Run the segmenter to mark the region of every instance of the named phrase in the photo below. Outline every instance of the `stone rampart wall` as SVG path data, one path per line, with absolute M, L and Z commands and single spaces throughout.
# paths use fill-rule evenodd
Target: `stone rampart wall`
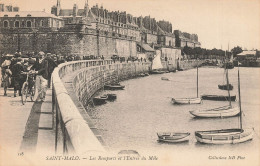
M 65 32 L 51 32 L 29 31 L 6 30 L 4 31 L 0 31 L 0 54 L 5 54 L 9 53 L 13 54 L 17 51 L 20 50 L 23 54 L 29 52 L 29 53 L 42 51 L 47 52 L 63 55 L 78 55 L 82 57 L 91 55 L 96 56 L 104 56 L 105 58 L 109 58 L 113 55 L 115 55 L 127 57 L 132 56 L 136 56 L 136 42 L 127 38 L 122 37 L 106 36 L 105 34 L 99 35 L 95 32 L 87 33 Z
M 88 68 L 85 70 L 81 71 L 74 77 L 73 81 L 74 91 L 77 95 L 80 102 L 85 106 L 87 105 L 89 100 L 98 90 L 102 89 L 104 85 L 136 77 L 137 76 L 141 73 L 149 72 L 149 68 L 151 64 L 148 62 L 130 62 L 128 63 L 116 63 L 105 65 L 99 66 L 95 66 Z

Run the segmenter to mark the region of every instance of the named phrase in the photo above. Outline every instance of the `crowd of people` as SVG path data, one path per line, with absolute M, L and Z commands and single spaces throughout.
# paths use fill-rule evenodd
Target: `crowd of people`
M 21 96 L 21 92 L 23 83 L 26 81 L 26 77 L 25 72 L 31 73 L 33 75 L 32 79 L 35 79 L 35 90 L 34 101 L 38 102 L 40 101 L 44 101 L 47 88 L 48 87 L 50 87 L 51 75 L 54 69 L 58 64 L 57 58 L 52 54 L 48 53 L 46 54 L 43 52 L 39 52 L 33 59 L 32 57 L 26 58 L 22 58 L 22 55 L 19 53 L 15 53 L 14 55 L 8 54 L 1 57 L 2 64 L 1 65 L 1 76 L 2 74 L 1 82 L 1 86 L 4 87 L 4 96 L 7 96 L 7 88 L 14 88 L 14 97 L 16 97 L 18 91 L 18 95 Z M 30 86 L 30 81 L 29 84 Z
M 34 101 L 44 101 L 47 87 L 50 87 L 51 79 L 51 75 L 54 69 L 58 64 L 70 61 L 87 60 L 92 60 L 99 59 L 104 60 L 104 55 L 98 57 L 96 56 L 85 56 L 81 57 L 77 55 L 62 56 L 49 53 L 42 52 L 42 51 L 36 54 L 34 53 L 22 55 L 20 52 L 16 52 L 14 55 L 8 54 L 0 56 L 1 72 L 2 77 L 1 80 L 1 86 L 4 87 L 4 96 L 7 96 L 7 88 L 14 88 L 14 97 L 18 95 L 21 96 L 22 85 L 26 80 L 26 72 L 30 72 L 36 75 L 32 78 L 36 80 L 35 81 L 36 89 Z M 115 62 L 132 62 L 137 61 L 146 62 L 145 58 L 138 59 L 137 57 L 120 57 L 115 55 L 110 58 Z M 31 83 L 31 79 L 29 79 L 29 87 Z

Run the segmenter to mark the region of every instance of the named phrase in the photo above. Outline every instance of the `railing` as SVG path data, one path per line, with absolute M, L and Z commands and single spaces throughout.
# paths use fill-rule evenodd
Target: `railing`
M 90 60 L 88 61 L 77 61 L 65 63 L 58 66 L 54 71 L 52 75 L 53 80 L 52 81 L 52 110 L 54 114 L 53 124 L 55 124 L 55 150 L 57 153 L 61 151 L 64 153 L 62 154 L 72 153 L 83 154 L 95 151 L 96 152 L 105 152 L 105 150 L 93 133 L 86 122 L 81 115 L 78 110 L 68 93 L 61 80 L 65 75 L 84 68 L 94 66 L 110 64 L 112 63 L 112 60 Z

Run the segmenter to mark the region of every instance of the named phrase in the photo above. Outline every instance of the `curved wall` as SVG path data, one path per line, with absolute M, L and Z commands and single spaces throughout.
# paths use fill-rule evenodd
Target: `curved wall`
M 56 113 L 56 150 L 57 148 L 60 136 L 63 146 L 63 152 L 70 153 L 84 154 L 95 151 L 101 152 L 105 152 L 105 149 L 101 142 L 103 142 L 92 123 L 90 118 L 87 113 L 84 106 L 86 106 L 93 95 L 106 84 L 113 82 L 132 78 L 143 72 L 148 72 L 150 63 L 135 62 L 123 63 L 114 63 L 110 60 L 97 60 L 93 61 L 80 61 L 65 63 L 58 66 L 54 71 L 52 75 L 53 79 L 52 83 L 53 87 L 53 108 Z

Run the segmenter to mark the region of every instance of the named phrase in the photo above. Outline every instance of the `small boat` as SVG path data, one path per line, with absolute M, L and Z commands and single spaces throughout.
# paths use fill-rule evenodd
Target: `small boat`
M 116 94 L 107 94 L 107 98 L 108 96 L 107 100 L 112 101 L 116 100 L 117 98 Z
M 107 99 L 108 99 L 108 96 L 107 95 L 103 95 L 101 96 L 95 97 L 94 96 L 93 101 L 95 105 L 100 105 L 105 104 Z
M 199 104 L 201 103 L 201 99 L 202 98 L 198 97 L 198 82 L 199 84 L 198 79 L 199 79 L 198 75 L 199 77 L 198 70 L 198 64 L 197 66 L 197 78 L 196 82 L 197 92 L 197 97 L 187 98 L 172 98 L 173 105 L 174 104 Z
M 115 84 L 106 85 L 104 86 L 104 90 L 122 90 L 126 87 L 123 85 L 118 84 L 120 83 L 115 83 Z
M 158 52 L 154 58 L 152 62 L 152 68 L 151 66 L 152 70 L 151 69 L 150 74 L 162 74 L 166 72 L 164 70 L 163 72 L 163 67 L 161 61 L 161 56 L 159 52 Z
M 201 98 L 175 98 L 177 99 L 173 98 L 172 99 L 173 104 L 200 104 L 201 102 Z
M 143 73 L 139 74 L 140 77 L 144 77 L 149 76 L 149 73 Z
M 174 74 L 177 70 L 178 69 L 174 69 L 169 72 L 174 72 Z
M 227 105 L 229 106 L 225 106 L 212 109 L 206 110 L 200 110 L 190 111 L 191 114 L 196 117 L 201 118 L 216 118 L 231 117 L 239 115 L 240 111 L 238 107 L 234 107 Z
M 150 74 L 161 74 L 165 73 L 165 71 L 159 70 L 152 70 L 151 72 L 150 70 Z
M 204 100 L 209 100 L 224 101 L 228 101 L 228 100 L 232 101 L 236 101 L 236 95 L 230 96 L 230 98 L 229 100 L 229 96 L 219 95 L 203 95 L 200 97 Z
M 253 139 L 253 129 L 243 129 L 235 128 L 233 129 L 226 129 L 218 130 L 200 131 L 196 131 L 195 134 L 195 138 L 196 138 L 198 142 L 208 144 L 232 144 L 245 142 Z
M 229 84 L 230 85 L 224 84 L 220 85 L 218 85 L 218 88 L 222 90 L 229 90 L 227 89 L 232 90 L 233 90 L 233 85 Z
M 169 81 L 170 80 L 166 77 L 161 77 L 161 80 Z
M 158 141 L 170 143 L 175 143 L 189 141 L 189 139 L 190 133 L 186 132 L 188 133 L 182 133 L 168 132 L 164 132 L 162 133 L 157 133 L 158 139 Z
M 224 90 L 233 90 L 233 85 L 229 83 L 227 83 L 228 79 L 228 69 L 226 68 L 224 68 L 224 75 L 226 75 L 226 83 L 219 85 L 218 86 L 219 89 Z

